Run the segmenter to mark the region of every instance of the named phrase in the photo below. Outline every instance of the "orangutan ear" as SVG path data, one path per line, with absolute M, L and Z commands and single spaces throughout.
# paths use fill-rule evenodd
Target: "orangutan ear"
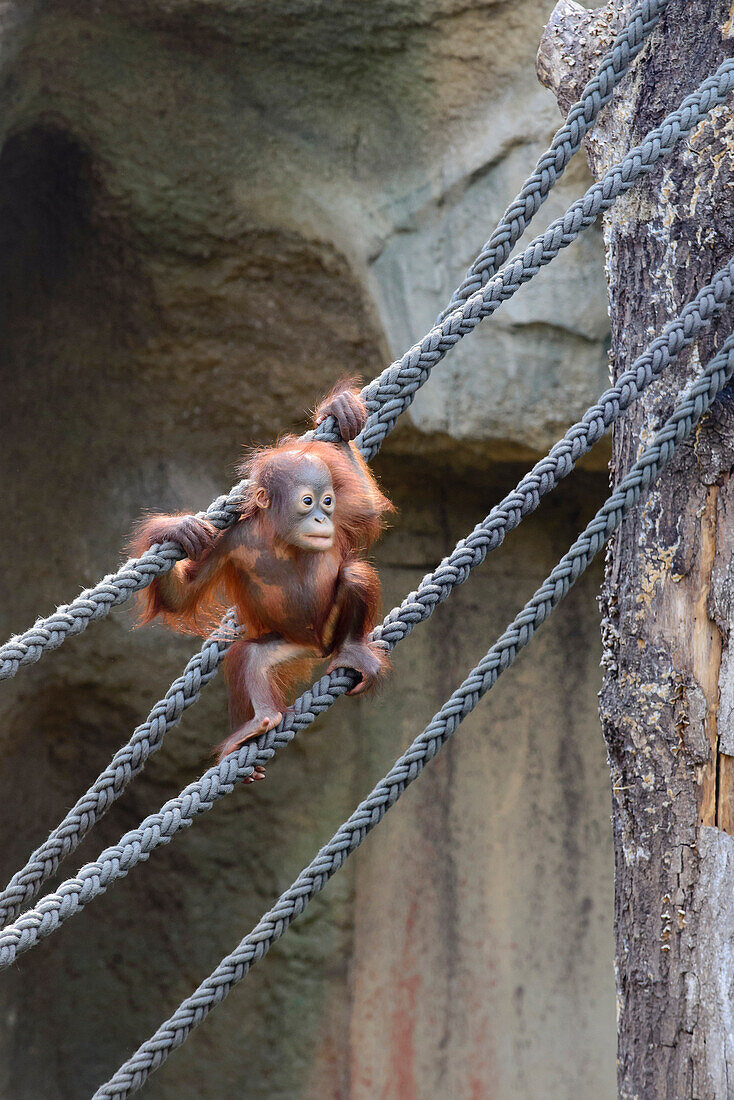
M 267 490 L 261 487 L 256 490 L 254 498 L 255 502 L 259 508 L 266 509 L 271 506 L 271 501 L 269 496 Z

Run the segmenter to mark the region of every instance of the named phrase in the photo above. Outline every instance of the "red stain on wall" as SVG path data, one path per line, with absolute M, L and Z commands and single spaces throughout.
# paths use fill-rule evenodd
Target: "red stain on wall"
M 389 1049 L 388 1053 L 390 1078 L 383 1092 L 382 1100 L 418 1100 L 417 1084 L 414 1077 L 415 1057 L 415 1031 L 417 1016 L 418 997 L 422 986 L 422 978 L 417 966 L 419 961 L 415 947 L 415 928 L 419 902 L 415 898 L 410 905 L 404 932 L 403 949 L 398 972 L 395 976 L 393 1000 L 394 1005 L 391 1015 Z

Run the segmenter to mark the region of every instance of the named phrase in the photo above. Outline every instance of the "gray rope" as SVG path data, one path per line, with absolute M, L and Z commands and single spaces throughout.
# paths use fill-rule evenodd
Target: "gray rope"
M 23 905 L 36 896 L 41 886 L 57 869 L 61 861 L 74 851 L 84 837 L 120 796 L 132 779 L 142 771 L 149 757 L 159 749 L 168 730 L 178 724 L 185 710 L 197 701 L 201 691 L 214 677 L 225 654 L 236 637 L 234 614 L 230 613 L 219 628 L 206 639 L 201 648 L 188 662 L 181 676 L 174 681 L 163 698 L 156 702 L 145 721 L 136 728 L 131 738 L 113 757 L 110 763 L 43 843 L 32 854 L 23 868 L 14 875 L 0 895 L 0 927 L 4 926 L 19 913 Z
M 563 598 L 655 478 L 734 373 L 734 335 L 729 338 L 701 376 L 686 391 L 670 417 L 583 532 L 515 619 L 387 774 L 245 938 L 175 1012 L 95 1094 L 93 1100 L 119 1100 L 138 1090 L 146 1080 L 208 1015 L 283 933 L 390 809 L 489 690 Z
M 439 323 L 462 301 L 481 288 L 508 258 L 512 248 L 542 205 L 595 122 L 601 109 L 611 100 L 614 90 L 626 74 L 631 63 L 639 53 L 667 5 L 669 0 L 646 0 L 633 10 L 625 27 L 620 31 L 594 77 L 587 84 L 578 100 L 569 111 L 564 124 L 555 134 L 550 146 L 539 159 L 533 174 L 529 177 L 468 270 L 466 277 L 452 295 L 449 303 L 438 316 Z
M 659 134 L 661 133 L 665 135 L 667 132 L 667 141 L 670 142 L 677 132 L 679 137 L 685 128 L 693 124 L 694 117 L 698 117 L 698 115 L 704 106 L 706 110 L 711 109 L 713 102 L 717 96 L 723 96 L 723 86 L 728 87 L 732 82 L 732 67 L 734 63 L 728 62 L 719 70 L 718 79 L 711 79 L 705 82 L 697 96 L 690 97 L 687 101 L 688 107 L 684 111 L 685 104 L 681 108 L 679 112 L 676 112 L 677 116 L 684 116 L 683 121 L 679 118 L 676 125 L 672 125 L 669 121 L 658 131 L 653 133 L 658 133 L 658 137 L 652 144 L 657 147 L 657 154 L 661 156 L 661 151 L 665 146 L 665 142 L 659 139 Z M 639 158 L 633 156 L 631 161 L 628 162 L 627 180 L 633 175 L 637 168 L 639 169 L 641 165 L 645 163 Z M 412 627 L 407 626 L 407 629 L 405 629 L 395 621 L 391 621 L 385 628 L 388 636 L 396 631 L 408 632 Z M 450 321 L 457 317 L 461 317 L 464 308 L 470 306 L 475 299 L 482 298 L 491 284 L 488 283 L 484 293 L 480 295 L 474 295 L 464 307 L 452 315 L 451 316 Z M 404 618 L 413 615 L 416 620 L 420 620 L 414 616 L 420 614 L 419 610 L 415 613 L 413 606 L 403 607 Z M 440 598 L 445 598 L 445 595 L 441 595 L 440 590 L 435 594 L 427 593 L 428 599 L 427 603 L 429 603 L 431 598 L 434 599 L 434 604 L 440 602 Z M 67 898 L 64 902 L 63 908 L 70 916 L 70 912 L 75 911 L 72 907 L 72 902 Z M 150 822 L 153 830 L 153 834 L 155 834 L 157 823 L 151 820 L 147 820 L 141 827 L 142 828 Z M 558 248 L 563 245 L 562 238 L 559 243 L 558 235 L 554 233 L 554 238 L 552 238 L 552 243 L 558 244 Z M 51 931 L 53 926 L 53 918 L 45 922 L 48 927 L 48 931 Z M 502 281 L 504 273 L 500 273 L 500 274 L 493 283 Z M 461 562 L 459 562 L 459 567 L 465 575 L 465 565 Z M 179 555 L 183 552 L 174 547 L 174 554 Z M 574 231 L 579 232 L 578 225 L 575 231 L 573 228 L 573 225 L 572 223 L 569 232 Z M 511 270 L 516 270 L 517 266 L 517 261 L 511 266 Z M 309 718 L 304 724 L 306 725 L 317 715 L 314 713 L 313 717 Z M 307 692 L 300 702 L 305 702 L 308 694 Z M 281 731 L 282 735 L 286 733 L 285 722 L 284 723 L 284 727 Z M 61 889 L 63 891 L 68 885 L 68 883 L 64 883 Z M 187 788 L 182 797 L 188 793 L 191 788 Z M 459 547 L 457 551 L 463 552 L 464 547 Z M 621 172 L 622 181 L 624 184 L 624 174 Z M 294 712 L 293 719 L 295 720 L 298 715 Z M 201 781 L 202 783 L 208 777 L 204 776 Z M 443 585 L 447 593 L 450 589 Z M 175 807 L 177 813 L 181 807 Z M 623 165 L 629 160 L 626 157 Z M 292 716 L 288 716 L 287 720 L 291 720 Z M 724 77 L 722 77 L 722 70 L 724 70 Z M 534 250 L 530 248 L 529 252 L 534 252 Z M 26 914 L 30 919 L 31 914 Z M 578 207 L 578 204 L 574 204 L 574 207 Z M 160 843 L 166 843 L 162 839 Z M 178 827 L 185 827 L 183 824 Z M 583 216 L 583 209 L 581 209 L 581 212 Z M 196 788 L 196 783 L 192 785 Z M 224 788 L 219 788 L 223 792 Z M 40 903 L 43 907 L 44 902 Z M 594 187 L 590 190 L 594 191 Z M 170 839 L 168 835 L 166 839 Z M 126 869 L 123 873 L 127 873 Z M 612 175 L 614 175 L 614 168 Z M 603 196 L 603 190 L 601 194 Z M 582 204 L 584 200 L 581 200 Z M 143 858 L 141 855 L 139 858 Z M 648 139 L 649 144 L 650 139 Z M 603 179 L 601 183 L 603 184 Z
M 435 609 L 504 539 L 574 467 L 579 458 L 593 447 L 606 430 L 655 378 L 722 312 L 734 293 L 734 263 L 732 259 L 697 295 L 619 378 L 549 452 L 457 547 L 399 606 L 391 610 L 371 637 L 392 649 Z M 146 746 L 150 728 L 158 748 L 167 727 L 161 717 L 181 695 L 175 682 L 165 699 L 155 705 L 146 723 L 137 729 L 130 744 L 119 750 L 111 764 L 0 895 L 0 925 L 15 916 L 20 906 L 34 897 L 62 858 L 74 849 L 98 816 L 105 812 L 144 763 L 150 750 Z M 181 801 L 191 788 L 140 825 L 137 835 L 148 829 L 155 836 L 164 819 L 174 829 L 157 843 L 166 843 L 175 832 L 191 823 L 188 819 L 176 824 Z M 296 729 L 289 726 L 287 715 L 276 731 L 267 735 L 264 745 L 275 744 L 276 732 L 286 735 L 283 745 L 314 719 L 302 717 Z M 97 879 L 105 853 L 96 862 L 82 869 L 77 877 Z M 202 813 L 232 788 L 223 783 L 197 812 Z M 220 637 L 207 660 L 219 662 L 229 643 Z M 323 702 L 330 689 L 328 676 L 310 690 Z M 70 879 L 58 891 L 63 894 L 78 880 Z M 198 782 L 209 785 L 214 768 Z M 304 714 L 322 713 L 326 706 L 313 712 L 307 705 Z M 330 706 L 343 691 L 337 691 L 326 705 Z M 192 659 L 182 679 L 199 658 L 201 654 Z M 205 643 L 201 653 L 208 653 L 212 639 Z M 252 773 L 246 768 L 236 781 Z M 139 760 L 138 767 L 131 768 L 131 760 Z M 305 695 L 294 706 L 302 707 Z
M 363 452 L 369 459 L 376 453 L 385 436 L 394 426 L 397 419 L 412 402 L 415 394 L 428 378 L 433 368 L 454 345 L 494 311 L 589 226 L 640 178 L 648 174 L 709 111 L 726 100 L 734 85 L 734 59 L 727 59 L 709 78 L 637 146 L 575 202 L 521 253 L 510 261 L 480 289 L 463 302 L 425 337 L 364 390 L 373 413 L 360 438 Z
M 89 624 L 106 616 L 112 608 L 125 602 L 136 592 L 146 587 L 157 577 L 170 571 L 177 561 L 185 557 L 185 553 L 177 543 L 165 542 L 153 546 L 139 558 L 127 560 L 115 573 L 108 575 L 92 588 L 85 590 L 68 605 L 60 605 L 51 616 L 39 620 L 22 634 L 11 637 L 0 649 L 0 680 L 12 678 L 20 669 L 36 662 L 48 651 L 56 649 L 69 637 L 83 632 Z M 208 519 L 216 528 L 223 530 L 235 523 L 240 514 L 247 487 L 247 481 L 241 481 L 225 496 L 219 496 L 199 517 Z
M 455 310 L 362 391 L 371 416 L 357 443 L 366 459 L 372 459 L 401 414 L 410 406 L 418 389 L 427 381 L 434 366 L 464 337 L 565 248 L 640 177 L 650 172 L 655 164 L 715 106 L 725 100 L 734 85 L 734 60 L 729 60 L 655 130 L 574 204 L 523 252 Z M 38 661 L 45 652 L 57 648 L 70 635 L 77 634 L 160 575 L 169 571 L 185 552 L 174 543 L 156 545 L 72 601 L 0 647 L 0 679 L 12 678 L 21 668 Z M 236 521 L 245 486 L 242 482 L 226 496 L 218 498 L 204 514 L 220 530 Z M 332 417 L 308 437 L 336 440 L 336 431 Z
M 621 415 L 660 374 L 729 304 L 734 293 L 734 262 L 732 258 L 712 279 L 635 361 L 583 416 L 522 479 L 514 489 L 475 528 L 432 573 L 423 578 L 417 590 L 406 597 L 398 608 L 391 610 L 373 635 L 393 647 L 431 614 L 486 556 L 500 546 L 508 532 L 518 526 L 522 519 L 537 508 L 541 499 L 571 472 L 580 457 L 587 453 Z
M 194 818 L 210 809 L 214 803 L 234 789 L 235 785 L 251 775 L 255 766 L 266 763 L 302 729 L 306 728 L 340 696 L 355 686 L 359 678 L 353 669 L 337 669 L 322 678 L 313 687 L 302 694 L 276 729 L 242 746 L 189 785 L 176 797 L 166 802 L 160 811 L 147 817 L 139 827 L 126 833 L 118 844 L 105 849 L 97 860 L 82 867 L 76 876 L 63 882 L 55 892 L 43 897 L 35 908 L 23 913 L 16 921 L 0 931 L 0 970 L 8 967 L 15 959 L 53 931 L 97 896 L 105 892 L 111 883 L 124 876 L 139 862 L 148 858 L 151 851 L 160 845 L 169 843 L 178 832 L 192 824 Z

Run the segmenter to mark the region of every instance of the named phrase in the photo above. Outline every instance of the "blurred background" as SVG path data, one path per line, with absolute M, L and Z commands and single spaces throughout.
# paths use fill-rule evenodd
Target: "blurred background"
M 3 640 L 114 569 L 131 526 L 143 510 L 197 510 L 231 485 L 242 447 L 303 426 L 309 407 L 345 373 L 370 378 L 424 334 L 561 122 L 554 98 L 537 83 L 533 59 L 553 0 L 125 0 L 7 0 L 0 9 L 0 326 Z M 291 931 L 146 1087 L 151 1100 L 235 1098 L 530 1100 L 616 1095 L 609 779 L 595 701 L 599 685 L 598 562 L 497 687 Z M 436 711 L 534 590 L 606 494 L 608 452 L 602 448 L 395 652 L 393 678 L 375 701 L 344 700 L 269 766 L 266 783 L 237 791 L 0 978 L 0 1095 L 15 1100 L 71 1100 L 90 1095 L 243 936 Z M 447 357 L 390 438 L 375 466 L 400 512 L 376 552 L 386 611 L 419 582 L 603 389 L 607 378 L 607 315 L 602 234 L 591 230 Z M 0 689 L 0 869 L 6 882 L 160 698 L 198 643 L 152 627 L 136 631 L 127 605 Z M 226 730 L 225 687 L 219 677 L 63 870 L 67 876 L 202 772 Z M 580 154 L 531 228 L 537 233 L 589 184 Z

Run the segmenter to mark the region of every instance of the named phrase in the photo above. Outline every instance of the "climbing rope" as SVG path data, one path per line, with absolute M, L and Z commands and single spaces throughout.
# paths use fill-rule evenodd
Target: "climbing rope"
M 0 928 L 16 915 L 23 905 L 37 894 L 43 882 L 54 873 L 61 861 L 74 851 L 99 818 L 107 812 L 134 777 L 142 771 L 148 759 L 161 745 L 166 732 L 179 722 L 185 710 L 197 701 L 203 688 L 213 679 L 225 654 L 236 636 L 234 616 L 230 613 L 219 628 L 206 639 L 201 648 L 188 662 L 181 676 L 174 681 L 164 697 L 155 704 L 144 723 L 138 726 L 130 739 L 113 757 L 110 763 L 39 848 L 35 850 L 24 867 L 14 875 L 0 896 Z
M 372 431 L 371 441 L 362 439 L 362 451 L 368 454 L 379 446 L 379 433 L 384 435 L 398 414 L 397 405 L 412 400 L 411 387 L 417 388 L 416 371 L 430 373 L 429 361 L 421 365 L 421 356 L 438 360 L 453 344 L 445 339 L 450 332 L 453 343 L 474 327 L 480 319 L 533 274 L 571 240 L 621 193 L 645 172 L 711 108 L 725 99 L 734 84 L 734 60 L 728 60 L 691 96 L 617 166 L 611 170 L 522 254 L 494 277 L 434 330 L 427 349 L 418 344 L 397 364 L 383 372 L 384 389 L 395 396 L 384 400 L 377 418 L 371 417 L 363 436 Z M 238 774 L 241 762 L 246 768 L 247 753 L 239 752 L 236 765 L 227 758 L 218 769 L 212 769 L 175 799 L 122 839 L 121 844 L 104 852 L 98 864 L 87 864 L 76 879 L 69 881 L 1 934 L 0 963 L 7 966 L 14 956 L 51 931 L 134 865 L 160 843 L 164 843 L 246 774 Z M 276 732 L 290 741 L 295 726 L 302 728 L 355 683 L 356 674 L 339 669 L 317 684 L 316 690 L 304 694 Z M 414 380 L 403 384 L 400 375 L 403 368 Z M 182 556 L 183 551 L 174 547 L 167 560 Z M 379 380 L 366 389 L 368 396 L 380 386 Z M 262 748 L 269 760 L 274 750 Z
M 725 101 L 734 84 L 734 59 L 729 59 L 640 144 L 527 247 L 524 252 L 489 280 L 482 289 L 474 293 L 362 391 L 371 415 L 358 442 L 365 459 L 373 458 L 400 415 L 410 406 L 416 393 L 428 379 L 434 366 L 464 337 L 565 248 L 640 177 L 648 173 L 712 108 Z M 174 543 L 156 545 L 72 601 L 0 647 L 0 679 L 11 678 L 19 669 L 40 659 L 44 652 L 58 648 L 68 636 L 77 634 L 159 576 L 169 571 L 185 552 Z M 228 495 L 217 498 L 203 515 L 220 530 L 237 521 L 247 483 L 241 482 Z M 337 438 L 333 418 L 329 418 L 307 437 L 333 441 Z
M 662 372 L 729 304 L 734 293 L 734 262 L 733 258 L 713 278 L 632 364 L 582 417 L 521 480 L 517 485 L 432 573 L 423 578 L 417 590 L 406 597 L 398 608 L 392 610 L 373 634 L 374 638 L 388 643 L 391 649 L 412 630 L 415 625 L 429 617 L 437 604 L 445 600 L 454 588 L 465 581 L 469 572 L 502 544 L 507 533 L 538 507 L 540 500 L 571 472 L 580 457 L 587 453 L 621 415 Z
M 555 134 L 550 146 L 538 161 L 534 171 L 503 215 L 497 226 L 470 267 L 465 278 L 452 295 L 448 304 L 438 316 L 438 324 L 455 309 L 458 302 L 463 301 L 483 286 L 509 256 L 512 248 L 542 205 L 596 120 L 600 110 L 611 100 L 614 90 L 626 74 L 631 63 L 640 51 L 670 0 L 652 0 L 641 4 L 631 12 L 627 25 L 621 30 L 594 77 L 587 84 L 578 100 L 570 109 L 563 125 Z
M 570 244 L 640 178 L 650 173 L 657 163 L 715 107 L 724 102 L 734 86 L 734 62 L 734 58 L 727 60 L 668 116 L 660 126 L 649 132 L 641 144 L 633 149 L 519 254 L 511 260 L 479 290 L 463 302 L 425 337 L 363 390 L 371 414 L 359 439 L 361 452 L 369 460 L 377 453 L 385 437 L 393 428 L 398 418 L 411 404 L 418 389 L 427 381 L 433 368 L 459 340 L 469 333 Z
M 731 299 L 734 268 L 732 259 L 635 362 L 564 437 L 466 539 L 390 613 L 372 635 L 390 650 L 433 611 L 504 538 L 573 467 L 629 404 Z M 327 675 L 300 697 L 274 730 L 241 747 L 128 833 L 36 905 L 0 931 L 0 970 L 12 964 L 16 957 L 45 938 L 160 845 L 165 843 L 251 774 L 255 766 L 263 764 L 358 681 L 357 673 L 341 668 Z M 90 827 L 100 793 L 106 794 L 118 774 L 121 791 L 126 770 L 109 767 L 101 776 L 101 793 L 95 783 L 82 801 L 82 814 L 71 814 L 13 879 L 0 898 L 4 913 L 16 913 L 25 898 L 34 896 L 41 883 L 57 867 L 64 845 L 76 844 Z M 127 745 L 115 759 L 127 760 Z
M 620 377 L 550 451 L 457 547 L 398 607 L 392 609 L 371 636 L 392 649 L 435 609 L 504 539 L 574 467 L 630 405 L 724 309 L 734 295 L 734 260 L 726 264 Z M 231 618 L 206 641 L 168 691 L 84 795 L 0 894 L 0 928 L 12 920 L 81 840 L 143 768 L 149 756 L 159 748 L 168 729 L 177 724 L 185 709 L 198 699 L 201 688 L 212 679 L 233 638 Z
M 714 107 L 724 102 L 734 86 L 734 59 L 727 60 L 701 87 L 515 259 L 496 271 L 570 159 L 600 109 L 666 4 L 649 2 L 635 10 L 640 29 L 619 40 L 601 68 L 608 73 L 591 91 L 593 80 L 553 141 L 545 168 L 542 160 L 471 268 L 437 326 L 362 391 L 371 415 L 357 443 L 363 455 L 370 460 L 437 364 L 454 345 L 550 261 L 663 157 Z M 128 1095 L 157 1067 L 286 928 L 438 750 L 561 599 L 734 372 L 734 337 L 730 337 L 698 382 L 687 390 L 671 417 L 593 521 L 513 623 L 385 779 L 239 947 L 96 1096 Z M 375 631 L 372 638 L 390 649 L 433 610 L 573 466 L 657 373 L 695 337 L 732 295 L 732 270 L 729 264 L 668 329 L 624 377 L 510 494 Z M 0 968 L 6 966 L 181 830 L 289 741 L 358 681 L 354 670 L 337 669 L 301 696 L 279 727 L 232 754 L 133 831 L 0 933 Z M 14 915 L 103 813 L 214 674 L 237 626 L 231 618 L 227 629 L 208 639 L 149 717 L 58 829 L 13 879 L 1 897 L 6 917 Z M 153 548 L 0 648 L 0 679 L 10 677 L 151 582 L 184 556 L 180 547 L 167 542 Z M 237 521 L 248 484 L 242 482 L 203 513 L 220 530 Z M 335 426 L 331 418 L 306 438 L 336 439 Z
M 590 523 L 494 645 L 385 776 L 232 953 L 226 956 L 212 973 L 176 1011 L 94 1095 L 93 1100 L 119 1100 L 138 1090 L 146 1080 L 208 1015 L 283 933 L 390 809 L 489 690 L 563 598 L 637 502 L 645 489 L 656 479 L 673 454 L 734 374 L 734 335 L 730 336 L 699 378 L 683 393 L 672 414 Z

